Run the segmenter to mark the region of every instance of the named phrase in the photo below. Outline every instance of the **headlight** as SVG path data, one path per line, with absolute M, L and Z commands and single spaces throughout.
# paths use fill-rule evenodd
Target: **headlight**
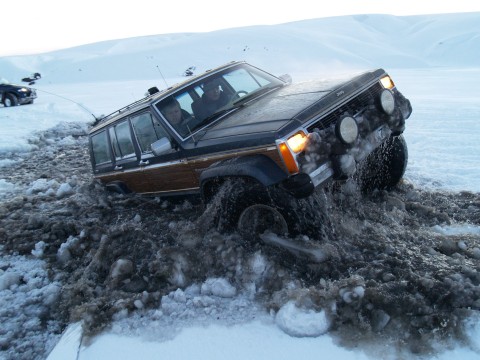
M 382 109 L 386 114 L 391 115 L 393 112 L 395 108 L 395 100 L 393 94 L 390 90 L 385 89 L 380 95 L 380 105 Z
M 298 154 L 299 153 L 304 150 L 305 144 L 306 146 L 307 139 L 306 135 L 302 132 L 300 132 L 290 137 L 287 141 L 288 145 L 292 151 Z
M 347 116 L 338 121 L 335 128 L 337 137 L 345 144 L 351 144 L 356 141 L 359 132 L 358 125 L 356 121 L 353 117 Z
M 17 91 L 21 92 L 28 92 L 28 89 L 26 88 L 22 88 Z

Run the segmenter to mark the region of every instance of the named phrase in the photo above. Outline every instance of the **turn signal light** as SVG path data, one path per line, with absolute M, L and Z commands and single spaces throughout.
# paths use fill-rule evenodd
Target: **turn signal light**
M 292 153 L 286 143 L 282 142 L 281 142 L 278 147 L 279 147 L 280 153 L 287 168 L 290 174 L 294 174 L 299 172 L 299 169 L 297 164 Z

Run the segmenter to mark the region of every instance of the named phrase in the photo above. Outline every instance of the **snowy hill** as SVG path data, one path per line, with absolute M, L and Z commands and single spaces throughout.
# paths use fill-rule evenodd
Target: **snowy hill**
M 232 60 L 245 60 L 280 73 L 286 71 L 331 71 L 355 68 L 371 68 L 379 65 L 389 68 L 417 68 L 435 66 L 457 66 L 468 67 L 477 66 L 480 49 L 480 13 L 423 16 L 357 15 L 301 21 L 272 26 L 258 26 L 230 29 L 204 33 L 172 34 L 108 41 L 37 55 L 0 58 L 0 75 L 12 81 L 34 72 L 40 72 L 49 83 L 102 81 L 159 78 L 158 68 L 165 77 L 174 77 L 182 74 L 187 67 L 196 66 L 199 72 Z

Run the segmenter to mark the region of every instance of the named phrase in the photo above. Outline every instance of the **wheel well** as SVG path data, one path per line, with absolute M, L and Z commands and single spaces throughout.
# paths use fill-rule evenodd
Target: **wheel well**
M 127 194 L 131 193 L 131 190 L 122 182 L 118 181 L 114 181 L 105 185 L 105 186 L 108 191 L 117 193 L 122 194 Z
M 226 176 L 224 177 L 218 177 L 210 178 L 204 181 L 201 186 L 201 196 L 205 204 L 209 203 L 224 183 L 229 180 L 238 179 L 243 179 L 248 183 L 261 185 L 261 183 L 254 178 L 246 176 Z
M 229 159 L 225 161 L 217 163 L 203 171 L 200 177 L 201 191 L 203 200 L 208 202 L 216 192 L 221 185 L 228 179 L 237 178 L 246 179 L 254 183 L 267 187 L 279 183 L 287 178 L 287 174 L 270 158 L 264 155 L 255 155 Z

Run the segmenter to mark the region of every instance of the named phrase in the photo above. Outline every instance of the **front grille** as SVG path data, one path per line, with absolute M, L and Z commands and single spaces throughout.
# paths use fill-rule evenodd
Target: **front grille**
M 308 132 L 312 132 L 316 128 L 320 130 L 325 129 L 329 127 L 333 124 L 342 116 L 346 113 L 354 115 L 368 106 L 372 104 L 382 90 L 383 89 L 380 83 L 376 83 L 346 103 L 335 109 L 331 112 L 323 116 L 317 121 L 311 125 L 307 128 Z

